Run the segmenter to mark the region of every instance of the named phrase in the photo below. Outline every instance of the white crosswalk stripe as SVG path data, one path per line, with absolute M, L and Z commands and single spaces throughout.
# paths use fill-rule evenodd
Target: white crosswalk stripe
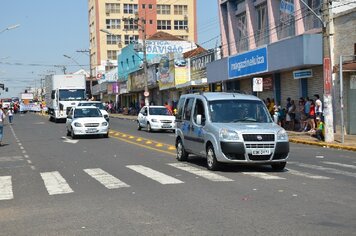
M 12 180 L 11 176 L 0 176 L 0 200 L 8 200 L 13 199 L 12 181 Z
M 43 180 L 46 188 L 49 194 L 49 195 L 64 194 L 68 193 L 72 193 L 73 191 L 69 185 L 67 184 L 66 180 L 62 177 L 58 171 L 54 171 L 52 172 L 48 172 L 40 173 Z
M 301 172 L 296 170 L 290 169 L 288 167 L 288 173 L 298 176 L 300 176 L 313 179 L 324 179 L 322 180 L 332 179 L 330 178 L 325 176 L 315 175 L 309 173 Z
M 289 162 L 289 164 L 293 164 L 298 166 L 312 169 L 322 171 L 328 172 L 329 173 L 342 175 L 356 178 L 356 173 L 345 171 L 340 170 L 332 168 L 325 167 L 316 165 L 308 164 L 293 162 Z
M 214 173 L 210 171 L 201 169 L 194 167 L 191 166 L 187 164 L 181 163 L 168 163 L 168 165 L 172 166 L 179 169 L 183 170 L 196 175 L 202 177 L 211 181 L 218 182 L 224 182 L 235 181 L 233 180 L 228 178 Z
M 109 189 L 115 189 L 125 187 L 129 187 L 131 186 L 123 182 L 115 177 L 111 175 L 105 171 L 99 168 L 95 168 L 93 169 L 84 169 L 85 172 L 92 177 Z
M 128 165 L 126 167 L 139 173 L 162 184 L 177 184 L 184 183 L 184 182 L 175 178 L 162 173 L 154 170 L 150 168 L 140 165 Z
M 248 175 L 255 177 L 261 178 L 266 180 L 279 179 L 285 179 L 285 178 L 277 176 L 264 173 L 260 172 L 242 172 L 243 174 Z
M 349 168 L 354 169 L 356 169 L 356 166 L 354 165 L 345 164 L 334 162 L 323 162 L 324 164 L 333 165 L 341 167 Z

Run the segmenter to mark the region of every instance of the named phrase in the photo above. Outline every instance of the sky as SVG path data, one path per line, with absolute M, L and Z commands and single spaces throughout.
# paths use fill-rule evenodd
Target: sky
M 1 0 L 0 15 L 0 83 L 5 84 L 9 91 L 0 90 L 0 98 L 17 96 L 29 87 L 40 87 L 41 80 L 45 74 L 54 73 L 61 74 L 64 65 L 68 74 L 79 70 L 83 68 L 89 71 L 89 58 L 88 54 L 77 52 L 79 50 L 88 50 L 89 46 L 88 19 L 88 0 Z M 220 35 L 218 15 L 218 0 L 197 0 L 198 44 L 207 49 L 213 48 L 220 44 Z M 10 26 L 17 25 L 18 23 L 20 26 L 11 30 L 2 31 Z M 72 57 L 74 61 L 63 56 L 64 54 Z

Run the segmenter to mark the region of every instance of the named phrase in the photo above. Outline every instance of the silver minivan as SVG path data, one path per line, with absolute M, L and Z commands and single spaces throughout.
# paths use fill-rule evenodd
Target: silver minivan
M 180 97 L 176 118 L 176 139 L 175 143 L 177 152 L 177 161 L 186 161 L 189 154 L 206 157 L 207 161 L 207 167 L 210 171 L 218 169 L 220 163 L 241 163 L 250 164 L 271 165 L 273 169 L 281 171 L 285 168 L 289 152 L 289 142 L 287 132 L 281 127 L 274 123 L 263 101 L 256 96 L 237 93 L 211 92 L 197 94 L 185 94 Z

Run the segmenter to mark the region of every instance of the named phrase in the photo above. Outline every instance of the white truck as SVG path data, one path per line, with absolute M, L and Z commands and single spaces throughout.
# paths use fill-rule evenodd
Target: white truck
M 67 118 L 67 114 L 72 107 L 77 105 L 81 101 L 85 101 L 86 97 L 86 82 L 85 75 L 73 74 L 65 74 L 63 75 L 47 75 L 45 78 L 45 99 L 50 121 L 54 121 L 57 122 Z

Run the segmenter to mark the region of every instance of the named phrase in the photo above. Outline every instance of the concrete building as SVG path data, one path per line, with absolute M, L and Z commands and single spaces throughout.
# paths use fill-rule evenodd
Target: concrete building
M 337 14 L 334 14 L 334 35 L 333 39 L 334 43 L 333 45 L 334 63 L 335 64 L 334 71 L 334 101 L 335 103 L 334 108 L 335 124 L 339 131 L 342 123 L 341 120 L 342 119 L 341 112 L 343 112 L 344 118 L 344 130 L 349 134 L 356 134 L 356 107 L 353 103 L 356 99 L 356 4 L 355 2 L 353 8 L 346 9 L 343 11 L 337 11 Z M 340 56 L 342 56 L 343 71 L 341 79 L 340 75 Z M 342 80 L 342 95 L 340 92 L 340 86 Z M 341 94 L 343 98 L 341 101 Z
M 197 41 L 196 0 L 96 0 L 88 0 L 90 53 L 90 63 L 93 76 L 99 76 L 109 70 L 117 67 L 117 55 L 119 50 L 130 43 L 143 38 L 143 23 L 145 26 L 146 37 L 149 37 L 159 31 L 163 31 L 189 41 Z

